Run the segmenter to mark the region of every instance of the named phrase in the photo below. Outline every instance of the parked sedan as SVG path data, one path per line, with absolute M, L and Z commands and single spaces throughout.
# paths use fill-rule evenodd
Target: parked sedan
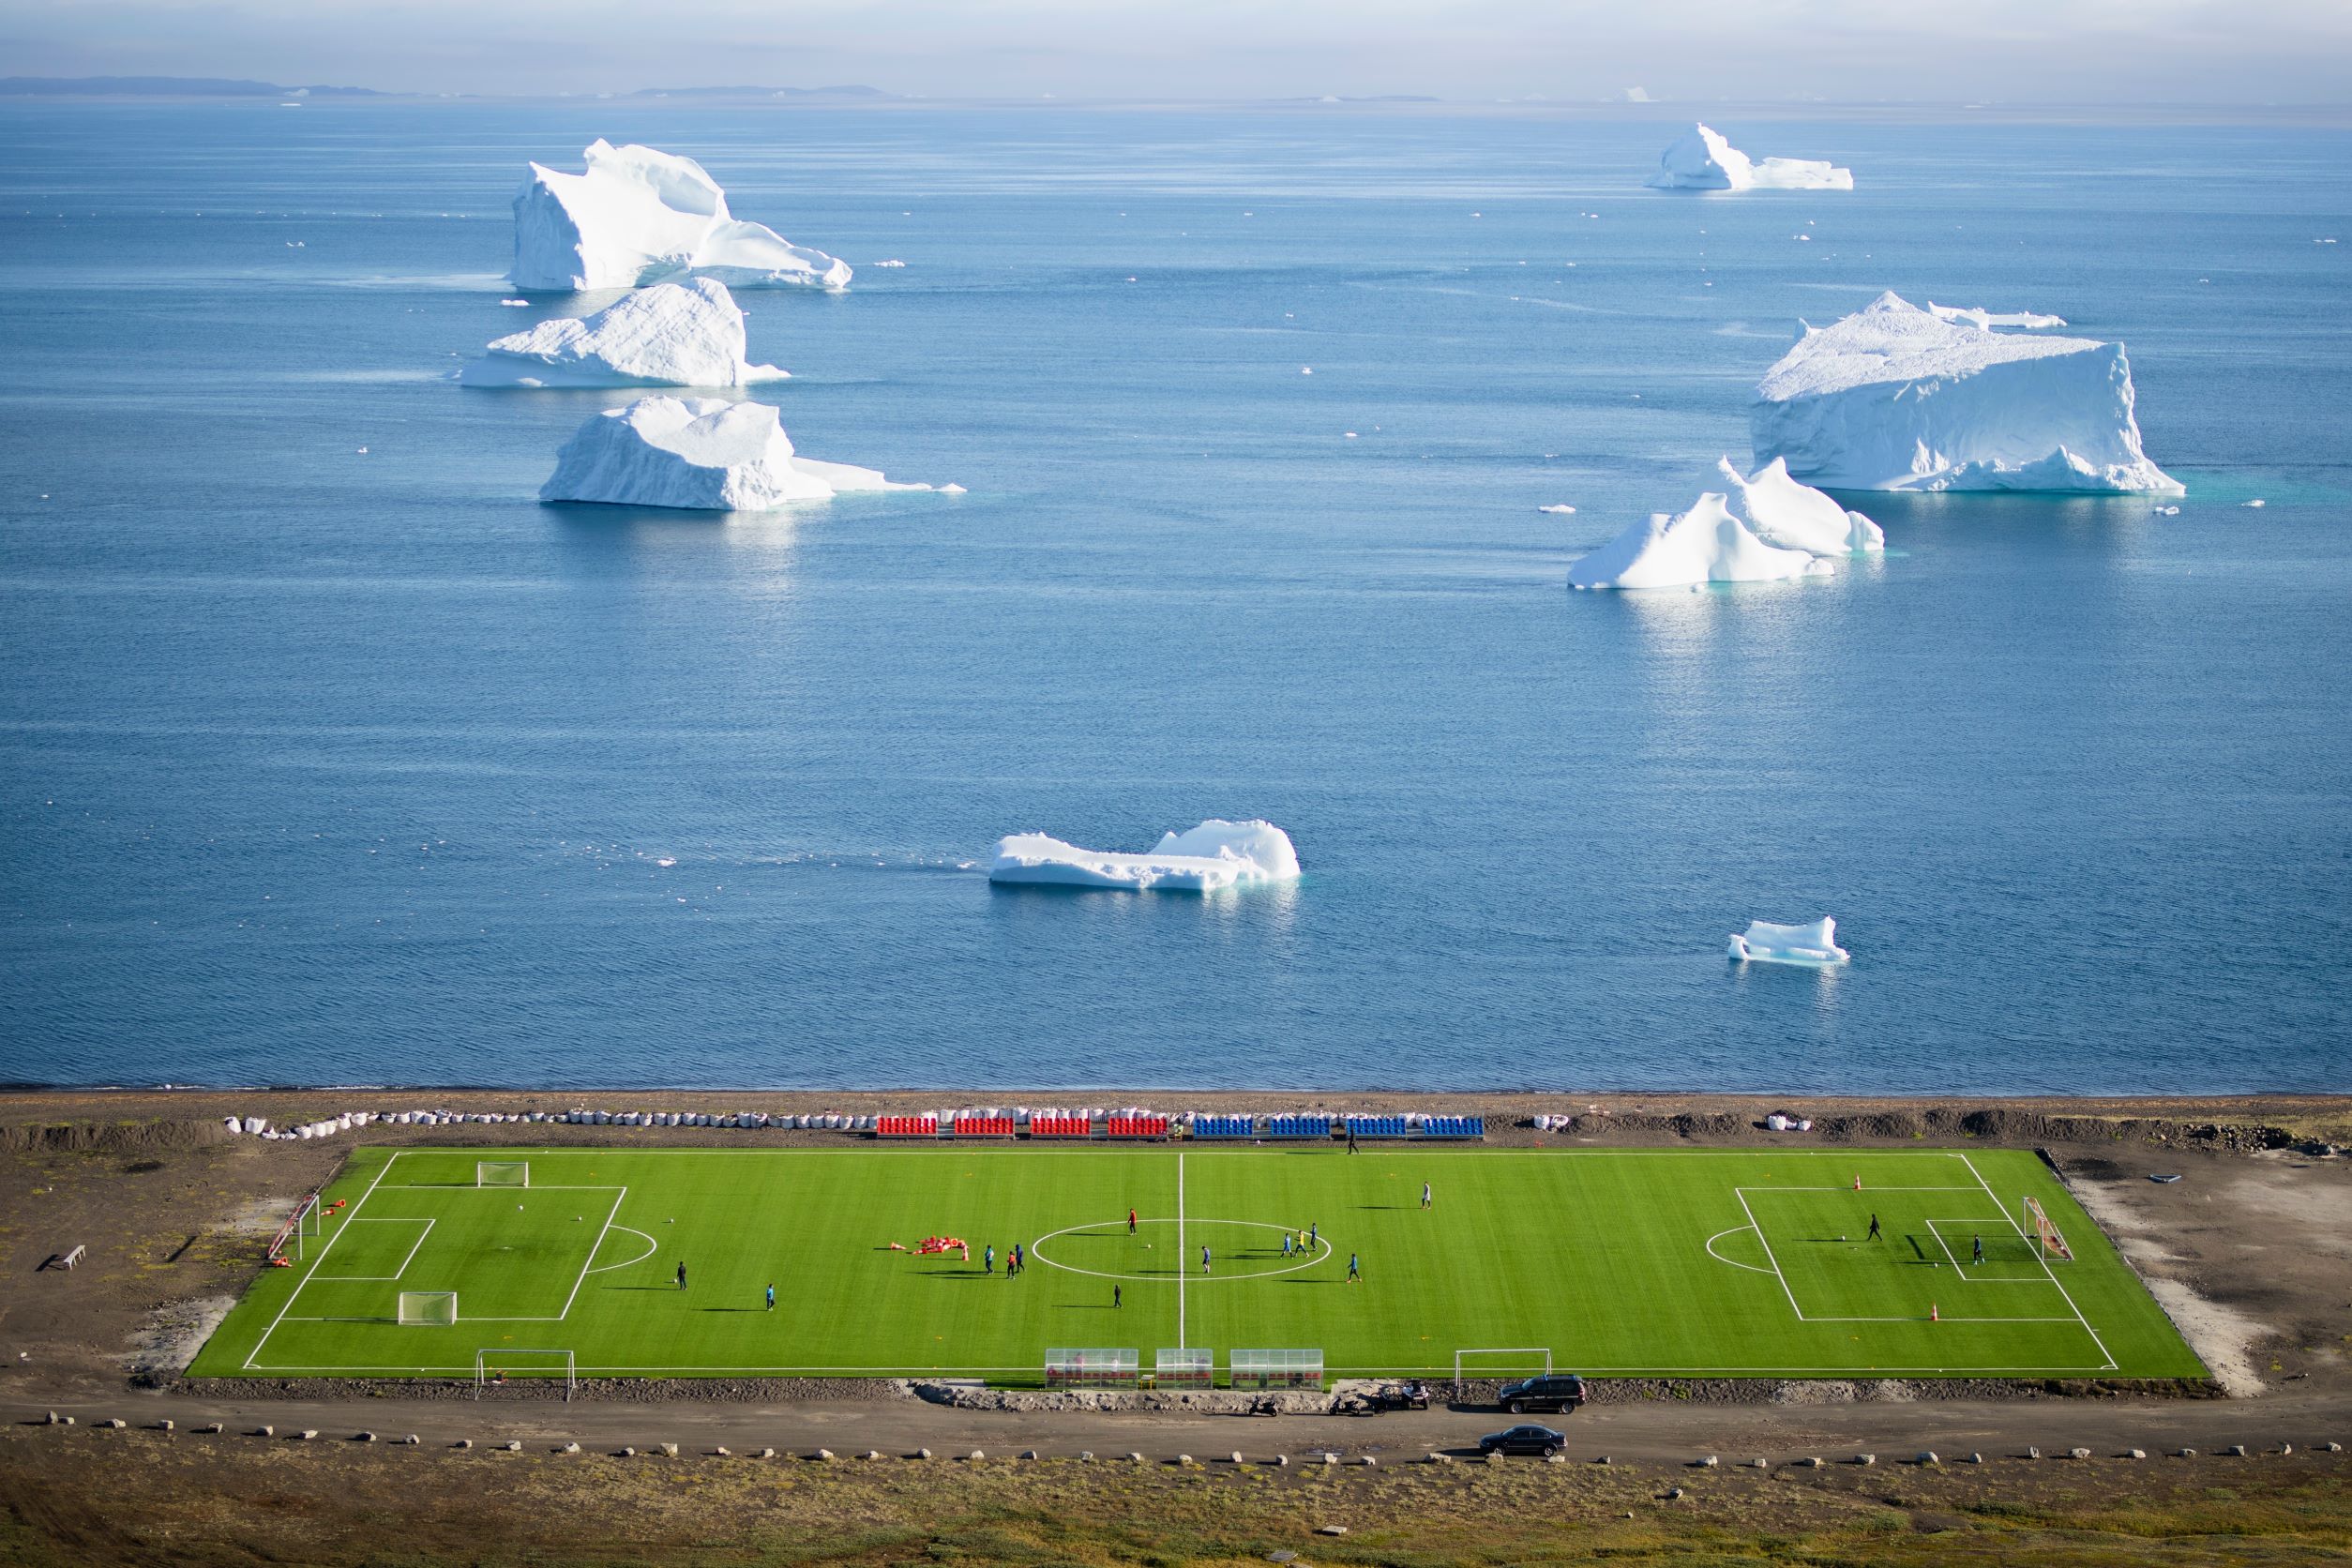
M 1566 1440 L 1562 1433 L 1544 1425 L 1531 1424 L 1518 1425 L 1482 1437 L 1478 1442 L 1481 1454 L 1529 1455 L 1548 1457 L 1560 1452 Z

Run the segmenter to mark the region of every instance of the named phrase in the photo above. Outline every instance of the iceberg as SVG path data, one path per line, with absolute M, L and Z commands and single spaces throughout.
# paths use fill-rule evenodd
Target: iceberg
M 1823 161 L 1772 158 L 1755 159 L 1730 145 L 1722 135 L 1701 123 L 1670 145 L 1661 157 L 1661 169 L 1646 182 L 1651 188 L 1737 191 L 1760 188 L 1851 190 L 1854 187 L 1851 172 Z
M 633 143 L 616 148 L 600 138 L 584 150 L 585 173 L 574 174 L 530 163 L 530 176 L 515 199 L 516 253 L 511 280 L 520 289 L 572 291 L 633 287 L 689 273 L 736 286 L 799 284 L 842 289 L 852 278 L 849 264 L 823 252 L 792 244 L 764 225 L 732 218 L 723 189 L 693 160 Z
M 990 870 L 991 882 L 1153 891 L 1213 892 L 1237 886 L 1296 880 L 1302 871 L 1290 839 L 1283 830 L 1260 820 L 1239 822 L 1213 818 L 1184 833 L 1168 832 L 1148 854 L 1123 854 L 1085 850 L 1038 833 L 1010 835 L 998 842 Z
M 1784 460 L 1777 458 L 1752 475 L 1743 476 L 1727 456 L 1719 460 L 1718 469 L 1742 495 L 1747 520 L 1753 532 L 1768 544 L 1824 557 L 1884 551 L 1884 530 L 1863 514 L 1847 510 L 1825 493 L 1790 479 Z
M 1629 527 L 1614 540 L 1578 560 L 1570 569 L 1570 584 L 1576 589 L 1695 587 L 1705 583 L 1772 580 L 1832 574 L 1832 567 L 1804 550 L 1783 549 L 1764 542 L 1728 509 L 1725 493 L 1703 492 L 1693 508 L 1675 517 L 1661 512 Z
M 1822 966 L 1847 963 L 1850 954 L 1834 944 L 1835 920 L 1826 917 L 1814 922 L 1790 926 L 1752 919 L 1745 933 L 1735 933 L 1729 937 L 1727 957 L 1732 960 Z
M 1955 308 L 1937 305 L 1931 301 L 1926 308 L 1940 320 L 1968 324 L 1985 329 L 2003 327 L 2035 330 L 2065 326 L 2069 324 L 2061 317 L 2027 311 L 2010 312 L 1992 312 L 1980 308 Z
M 700 510 L 757 511 L 829 497 L 840 491 L 928 490 L 930 486 L 890 482 L 878 471 L 797 457 L 772 405 L 654 395 L 590 417 L 559 451 L 556 470 L 538 493 L 542 502 L 571 501 Z
M 1888 292 L 1863 309 L 1821 329 L 1805 325 L 1796 343 L 1762 378 L 1751 406 L 1752 446 L 1759 465 L 1782 458 L 1791 476 L 1828 489 L 1905 490 L 1986 490 L 2181 494 L 2184 488 L 2148 460 L 2134 415 L 2135 396 L 2124 346 L 2069 337 L 2022 336 L 1945 320 Z
M 505 388 L 559 388 L 655 385 L 726 387 L 790 378 L 787 370 L 747 363 L 744 316 L 723 283 L 706 278 L 634 292 L 586 318 L 550 320 L 490 342 L 484 356 L 465 364 L 457 379 L 467 386 Z

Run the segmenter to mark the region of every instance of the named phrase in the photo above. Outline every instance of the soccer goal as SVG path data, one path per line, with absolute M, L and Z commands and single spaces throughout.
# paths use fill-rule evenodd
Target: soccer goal
M 570 1401 L 576 1390 L 576 1364 L 574 1352 L 568 1349 L 539 1349 L 499 1347 L 477 1349 L 475 1359 L 475 1398 L 492 1381 L 505 1382 L 508 1375 L 507 1362 L 520 1361 L 525 1364 L 512 1369 L 518 1377 L 552 1378 L 560 1374 L 564 1380 L 565 1401 Z
M 294 1247 L 297 1260 L 307 1257 L 307 1241 L 321 1235 L 322 1210 L 318 1194 L 313 1193 L 301 1199 L 292 1216 L 285 1222 L 269 1245 L 266 1255 L 271 1261 L 279 1259 L 290 1244 Z
M 481 1161 L 476 1165 L 476 1186 L 481 1187 L 529 1187 L 529 1165 L 527 1161 Z
M 422 1291 L 403 1291 L 399 1294 L 398 1321 L 403 1326 L 447 1326 L 458 1321 L 458 1295 L 454 1292 Z
M 2020 1227 L 2035 1239 L 2039 1255 L 2045 1259 L 2052 1258 L 2072 1261 L 2072 1252 L 2058 1229 L 2046 1215 L 2036 1199 L 2027 1195 L 2021 1201 L 2024 1224 Z
M 1549 1377 L 1554 1369 L 1549 1348 L 1505 1348 L 1501 1349 L 1458 1349 L 1455 1353 L 1454 1384 L 1458 1391 L 1465 1385 L 1465 1358 L 1520 1358 L 1515 1363 L 1501 1366 L 1490 1366 L 1485 1369 L 1489 1376 L 1510 1376 L 1529 1373 L 1534 1365 L 1534 1358 L 1541 1359 L 1541 1375 Z

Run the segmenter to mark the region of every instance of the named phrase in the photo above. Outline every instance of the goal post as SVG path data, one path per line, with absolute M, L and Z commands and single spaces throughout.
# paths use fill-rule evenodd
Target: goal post
M 476 1166 L 476 1186 L 481 1187 L 510 1187 L 524 1188 L 529 1186 L 529 1163 L 525 1161 L 479 1161 Z
M 2036 1199 L 2028 1195 L 2020 1199 L 2024 1222 L 2020 1228 L 2033 1240 L 2037 1255 L 2043 1259 L 2073 1260 L 2071 1249 L 2058 1227 L 2048 1218 Z
M 322 1228 L 320 1194 L 314 1192 L 300 1199 L 292 1214 L 272 1240 L 265 1256 L 273 1261 L 280 1258 L 290 1244 L 298 1260 L 307 1258 L 306 1241 L 320 1236 Z
M 1465 1384 L 1465 1358 L 1495 1358 L 1507 1357 L 1523 1358 L 1513 1364 L 1488 1370 L 1492 1373 L 1509 1374 L 1527 1371 L 1534 1365 L 1533 1358 L 1541 1358 L 1541 1376 L 1551 1376 L 1553 1368 L 1551 1350 L 1546 1348 L 1456 1349 L 1454 1360 L 1454 1386 L 1458 1392 Z
M 398 1322 L 405 1326 L 450 1326 L 458 1320 L 458 1296 L 456 1292 L 441 1291 L 401 1291 L 398 1299 Z
M 565 1384 L 565 1398 L 568 1403 L 576 1390 L 576 1359 L 573 1350 L 550 1349 L 522 1349 L 503 1347 L 477 1349 L 475 1356 L 475 1398 L 493 1379 L 503 1381 L 509 1375 L 553 1380 L 560 1375 Z M 510 1367 L 505 1363 L 520 1363 Z

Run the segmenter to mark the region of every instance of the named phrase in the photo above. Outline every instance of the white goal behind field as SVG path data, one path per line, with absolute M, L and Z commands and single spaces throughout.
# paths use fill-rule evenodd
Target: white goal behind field
M 507 1187 L 527 1188 L 529 1184 L 529 1163 L 525 1161 L 482 1161 L 476 1165 L 476 1186 L 481 1187 Z
M 406 1326 L 448 1326 L 458 1321 L 458 1295 L 454 1292 L 433 1292 L 403 1291 L 399 1294 L 398 1321 Z
M 2073 1260 L 2072 1252 L 2061 1232 L 2046 1215 L 2036 1199 L 2029 1195 L 2021 1199 L 2023 1221 L 2021 1227 L 2033 1240 L 2038 1256 L 2045 1259 Z
M 478 1400 L 483 1390 L 494 1381 L 505 1382 L 510 1370 L 515 1376 L 550 1379 L 559 1375 L 564 1380 L 565 1401 L 571 1401 L 577 1387 L 575 1353 L 570 1349 L 502 1348 L 478 1349 L 475 1356 L 475 1396 Z

